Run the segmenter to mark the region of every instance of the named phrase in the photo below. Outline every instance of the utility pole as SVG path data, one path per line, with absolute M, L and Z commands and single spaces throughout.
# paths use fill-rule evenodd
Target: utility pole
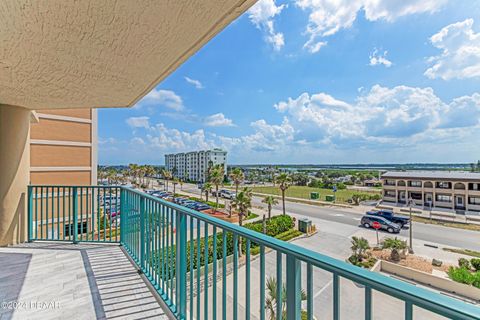
M 409 217 L 410 215 L 409 224 L 409 253 L 413 254 L 414 253 L 413 249 L 412 238 L 413 238 L 412 233 L 412 211 L 413 199 L 410 197 L 408 201 L 409 207 Z

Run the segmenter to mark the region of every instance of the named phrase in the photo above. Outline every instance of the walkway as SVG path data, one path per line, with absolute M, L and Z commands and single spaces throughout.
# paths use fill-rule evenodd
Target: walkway
M 0 249 L 0 319 L 129 319 L 169 319 L 132 264 L 117 245 L 93 244 L 77 244 L 37 242 Z

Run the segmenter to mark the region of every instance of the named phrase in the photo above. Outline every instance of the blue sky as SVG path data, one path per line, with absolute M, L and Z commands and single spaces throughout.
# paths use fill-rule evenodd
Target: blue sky
M 269 163 L 341 163 L 472 162 L 480 157 L 480 2 L 436 0 L 380 1 L 345 1 L 308 0 L 286 1 L 260 0 L 257 4 L 220 33 L 135 106 L 128 109 L 99 109 L 99 164 L 151 163 L 163 165 L 165 153 L 220 147 L 227 150 L 229 163 L 236 164 Z

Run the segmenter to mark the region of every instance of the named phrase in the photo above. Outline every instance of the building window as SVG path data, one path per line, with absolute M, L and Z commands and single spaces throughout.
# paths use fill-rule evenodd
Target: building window
M 480 191 L 480 183 L 469 183 L 469 190 L 476 191 Z
M 422 182 L 420 181 L 410 181 L 409 183 L 411 187 L 420 187 L 421 189 L 422 185 Z
M 393 190 L 385 190 L 384 193 L 385 197 L 396 197 L 396 192 Z
M 410 193 L 410 197 L 414 200 L 422 200 L 422 193 L 415 192 L 411 192 L 413 193 Z
M 476 205 L 480 205 L 480 197 L 469 197 L 468 202 L 469 204 Z
M 441 202 L 450 202 L 452 201 L 452 197 L 448 195 L 443 195 L 437 194 L 436 197 L 436 201 Z
M 77 234 L 82 234 L 87 233 L 87 221 L 83 221 L 85 222 L 78 222 L 77 227 Z M 65 224 L 64 227 L 64 233 L 65 237 L 73 236 L 73 224 Z
M 384 183 L 384 185 L 393 186 L 395 186 L 395 181 L 393 180 L 385 180 Z
M 436 187 L 438 188 L 447 189 L 451 189 L 451 183 L 449 182 L 437 182 Z

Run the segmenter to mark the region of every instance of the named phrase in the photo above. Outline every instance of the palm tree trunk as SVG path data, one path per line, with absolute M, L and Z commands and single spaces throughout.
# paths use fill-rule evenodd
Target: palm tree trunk
M 236 182 L 235 184 L 236 188 L 235 190 L 236 196 L 238 193 L 238 188 L 239 186 Z
M 206 198 L 206 202 L 208 202 L 208 198 L 209 194 L 208 195 L 209 191 L 207 189 L 205 192 Z
M 283 215 L 286 215 L 285 200 L 285 192 L 282 188 L 282 199 L 283 211 Z
M 271 217 L 271 213 L 272 207 L 269 203 L 268 208 L 268 219 L 272 218 Z
M 216 199 L 216 204 L 215 211 L 217 211 L 218 207 L 219 200 L 218 189 L 218 185 L 216 185 L 216 195 L 215 193 Z

